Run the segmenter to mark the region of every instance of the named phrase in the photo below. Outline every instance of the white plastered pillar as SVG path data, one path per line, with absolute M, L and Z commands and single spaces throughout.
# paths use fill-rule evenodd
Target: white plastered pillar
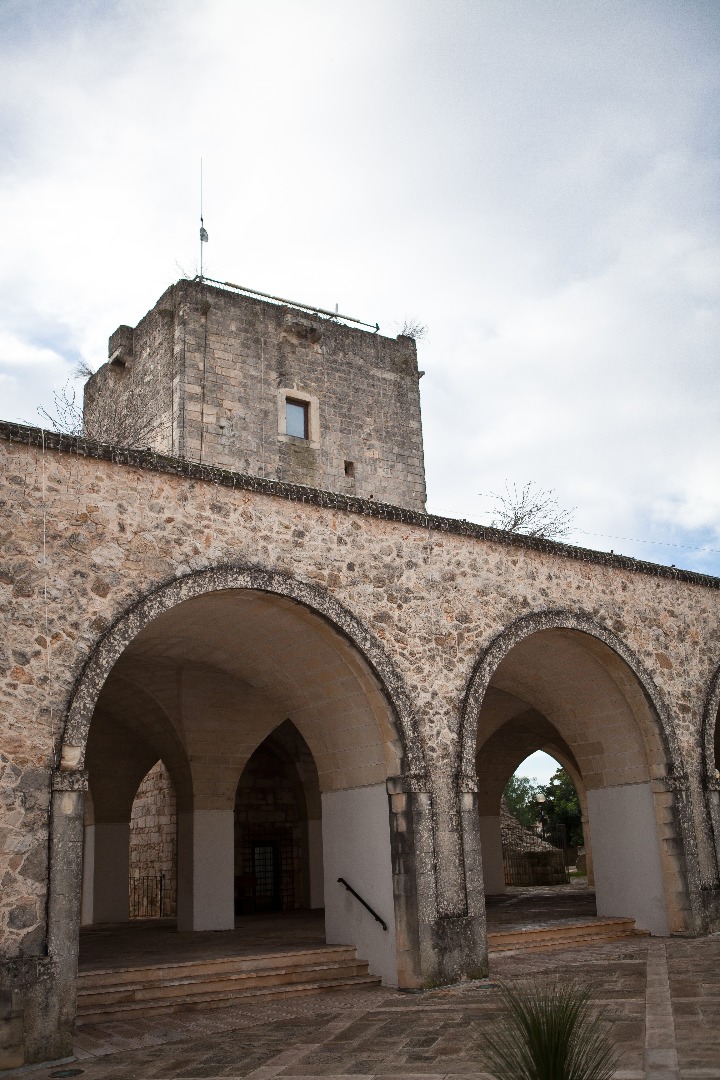
M 384 985 L 398 986 L 398 974 L 388 797 L 386 783 L 322 793 L 323 857 L 325 881 L 325 918 L 327 944 L 350 944 L 356 947 L 358 958 L 368 960 L 370 973 L 381 975 Z M 387 924 L 386 931 L 360 903 L 337 880 L 344 878 Z
M 94 843 L 92 905 L 92 919 L 94 923 L 125 922 L 129 920 L 129 867 L 130 823 L 126 822 L 97 822 L 91 827 L 94 831 Z
M 310 906 L 313 909 L 325 907 L 322 826 L 322 821 L 318 819 L 309 819 L 307 823 L 308 827 L 308 854 L 310 889 Z
M 634 917 L 638 929 L 647 930 L 653 935 L 666 936 L 669 932 L 656 820 L 650 783 L 639 783 L 589 790 L 587 794 L 595 874 L 597 912 L 599 916 Z
M 228 809 L 178 813 L 178 906 L 177 927 L 179 931 L 222 930 L 234 928 L 234 810 Z

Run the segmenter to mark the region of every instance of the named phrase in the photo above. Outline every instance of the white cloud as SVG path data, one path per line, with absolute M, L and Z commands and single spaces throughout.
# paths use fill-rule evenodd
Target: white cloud
M 720 558 L 690 550 L 720 544 L 717 454 L 720 243 L 716 197 L 720 159 L 713 137 L 719 84 L 718 9 L 713 3 L 581 4 L 564 0 L 365 4 L 231 0 L 47 4 L 16 0 L 4 5 L 0 134 L 7 149 L 0 166 L 4 244 L 0 322 L 8 337 L 3 355 L 25 356 L 1 385 L 4 416 L 30 415 L 63 382 L 76 358 L 102 363 L 108 334 L 121 322 L 136 322 L 183 267 L 193 273 L 197 259 L 198 163 L 205 161 L 206 273 L 355 314 L 391 332 L 412 311 L 431 329 L 420 350 L 431 505 L 460 516 L 482 518 L 486 505 L 477 493 L 532 478 L 577 510 L 577 526 L 592 532 L 688 544 L 686 561 L 720 572 Z

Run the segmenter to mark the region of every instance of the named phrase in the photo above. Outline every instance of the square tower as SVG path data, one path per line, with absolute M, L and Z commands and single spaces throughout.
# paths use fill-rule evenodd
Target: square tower
M 386 502 L 422 512 L 425 508 L 425 484 L 416 344 L 412 337 L 387 338 L 331 314 L 203 279 L 182 280 L 171 286 L 135 328 L 121 325 L 109 339 L 109 361 L 86 383 L 85 416 L 89 435 L 123 443 L 121 419 L 133 416 L 142 433 L 140 444 L 166 454 L 245 473 Z M 108 412 L 114 418 L 103 435 L 103 416 Z

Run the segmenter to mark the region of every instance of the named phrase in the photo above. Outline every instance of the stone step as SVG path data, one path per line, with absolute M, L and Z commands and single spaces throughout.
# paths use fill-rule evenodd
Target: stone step
M 264 1000 L 292 993 L 324 992 L 340 987 L 379 985 L 380 979 L 369 976 L 367 962 L 357 960 L 355 949 L 349 946 L 322 946 L 274 953 L 202 959 L 154 965 L 138 965 L 81 972 L 77 980 L 78 1023 L 91 1023 L 126 1014 L 171 1011 L 181 1007 L 213 1008 L 256 998 Z
M 123 983 L 137 983 L 149 978 L 153 981 L 176 978 L 188 974 L 201 976 L 274 970 L 288 970 L 305 965 L 332 962 L 343 963 L 356 960 L 355 948 L 349 946 L 321 946 L 316 948 L 291 950 L 281 952 L 164 963 L 153 965 L 136 965 L 79 972 L 77 981 L 78 989 L 109 987 L 115 987 Z
M 636 929 L 634 920 L 629 918 L 597 918 L 586 922 L 525 929 L 492 932 L 488 934 L 488 948 L 490 953 L 513 950 L 588 945 L 630 937 L 648 936 L 647 932 Z
M 238 995 L 257 988 L 276 986 L 290 986 L 326 978 L 350 978 L 367 974 L 367 964 L 352 957 L 343 962 L 330 961 L 323 963 L 285 966 L 257 971 L 226 971 L 212 975 L 179 971 L 173 975 L 160 978 L 147 977 L 143 980 L 96 987 L 82 985 L 78 987 L 78 1010 L 82 1011 L 100 1006 L 130 1002 L 161 1001 L 190 996 L 206 996 L 218 993 Z
M 219 1008 L 242 1002 L 257 1002 L 275 1000 L 289 994 L 313 994 L 342 989 L 377 987 L 382 983 L 379 977 L 364 974 L 337 978 L 319 979 L 311 982 L 260 987 L 240 992 L 233 991 L 194 995 L 166 1000 L 133 1001 L 104 1006 L 90 1007 L 84 1009 L 78 1008 L 77 1025 L 102 1023 L 112 1019 L 140 1014 L 144 1016 L 176 1011 L 182 1008 L 201 1009 Z

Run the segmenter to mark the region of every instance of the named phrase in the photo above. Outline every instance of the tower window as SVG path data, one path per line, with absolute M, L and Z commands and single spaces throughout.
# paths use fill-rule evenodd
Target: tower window
M 355 465 L 353 461 L 345 460 L 344 464 L 344 468 L 345 476 L 351 478 L 355 478 Z
M 286 400 L 286 433 L 291 436 L 307 440 L 309 436 L 308 413 L 309 410 L 308 403 L 288 398 Z

